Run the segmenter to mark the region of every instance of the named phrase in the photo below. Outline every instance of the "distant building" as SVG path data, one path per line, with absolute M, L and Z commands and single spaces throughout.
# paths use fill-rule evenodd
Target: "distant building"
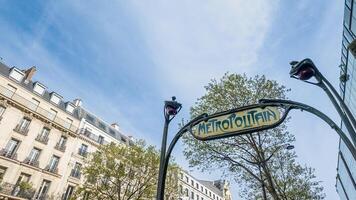
M 120 144 L 127 144 L 132 143 L 131 139 L 121 133 L 117 124 L 110 125 L 83 108 L 80 100 L 70 101 L 65 102 L 62 96 L 55 92 L 48 91 L 46 86 L 38 81 L 34 82 L 32 78 L 36 71 L 35 67 L 25 70 L 21 70 L 15 67 L 11 68 L 0 62 L 0 197 L 6 197 L 10 199 L 51 199 L 49 198 L 68 200 L 71 196 L 76 186 L 82 182 L 81 169 L 83 165 L 83 158 L 87 157 L 88 153 L 93 152 L 102 144 L 113 142 Z
M 345 103 L 350 109 L 352 113 L 356 116 L 356 61 L 354 55 L 348 49 L 349 44 L 355 40 L 356 36 L 356 0 L 345 0 L 343 27 L 341 66 L 340 79 L 340 92 L 343 99 Z M 339 148 L 338 161 L 337 173 L 336 188 L 341 200 L 352 200 L 356 199 L 356 162 L 349 151 L 344 143 L 340 140 Z M 344 127 L 343 129 L 347 134 L 347 131 Z
M 179 190 L 180 200 L 232 200 L 229 183 L 223 180 L 211 181 L 198 180 L 182 169 L 178 177 L 179 180 L 178 184 Z

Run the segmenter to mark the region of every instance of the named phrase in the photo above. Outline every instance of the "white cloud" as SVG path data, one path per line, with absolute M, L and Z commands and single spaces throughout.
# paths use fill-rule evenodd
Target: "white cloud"
M 191 99 L 201 93 L 203 86 L 213 77 L 218 77 L 227 71 L 232 71 L 247 72 L 253 70 L 252 64 L 256 62 L 258 58 L 258 53 L 268 31 L 273 17 L 273 13 L 278 6 L 278 1 L 269 2 L 265 1 L 245 1 L 241 0 L 235 1 L 186 1 L 160 1 L 158 4 L 151 1 L 135 1 L 132 5 L 134 11 L 140 21 L 141 30 L 147 39 L 146 44 L 152 53 L 152 57 L 156 65 L 155 71 L 157 84 L 167 83 L 166 88 L 162 88 L 164 95 L 170 94 L 175 90 L 182 98 Z

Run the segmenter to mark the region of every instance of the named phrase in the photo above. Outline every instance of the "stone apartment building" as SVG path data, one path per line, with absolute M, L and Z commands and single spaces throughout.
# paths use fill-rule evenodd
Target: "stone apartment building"
M 54 92 L 50 92 L 44 84 L 31 81 L 36 69 L 33 67 L 27 70 L 21 70 L 15 67 L 11 68 L 0 62 L 0 195 L 9 199 L 69 199 L 77 185 L 81 183 L 82 179 L 80 171 L 83 164 L 83 159 L 91 152 L 95 151 L 99 145 L 113 142 L 126 144 L 132 141 L 121 133 L 117 124 L 109 125 L 83 108 L 80 100 L 69 101 L 65 102 L 60 94 Z
M 27 199 L 43 200 L 48 199 L 54 199 L 69 200 L 77 185 L 81 184 L 84 179 L 81 175 L 81 169 L 88 154 L 95 151 L 100 145 L 112 142 L 129 145 L 133 143 L 131 138 L 121 133 L 119 126 L 115 123 L 109 124 L 82 107 L 82 100 L 65 101 L 59 93 L 49 91 L 45 85 L 37 81 L 33 81 L 32 78 L 36 71 L 35 67 L 26 70 L 22 70 L 15 67 L 11 68 L 0 62 L 0 199 L 16 200 Z M 213 181 L 215 182 L 197 180 L 183 170 L 178 179 L 181 199 L 212 200 L 231 200 L 228 183 L 224 181 Z
M 199 180 L 192 176 L 186 171 L 182 170 L 178 177 L 179 192 L 180 196 L 180 200 L 232 200 L 229 183 L 227 181 L 223 180 L 211 181 Z

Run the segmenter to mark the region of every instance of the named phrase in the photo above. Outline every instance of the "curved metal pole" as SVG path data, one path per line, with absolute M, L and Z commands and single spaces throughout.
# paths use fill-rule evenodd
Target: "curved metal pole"
M 320 118 L 328 124 L 336 131 L 347 147 L 350 151 L 353 157 L 356 159 L 356 150 L 352 143 L 341 129 L 326 115 L 320 111 L 308 105 L 294 101 L 277 99 L 260 99 L 260 107 L 267 106 L 288 106 L 289 109 L 285 110 L 288 112 L 292 109 L 299 109 L 304 110 L 315 115 Z M 208 114 L 203 114 L 194 119 L 186 124 L 185 126 L 181 128 L 175 136 L 170 144 L 169 148 L 167 150 L 162 169 L 162 176 L 158 177 L 163 180 L 158 181 L 159 185 L 157 187 L 162 189 L 156 192 L 160 194 L 158 200 L 164 200 L 165 180 L 170 157 L 173 149 L 176 144 L 185 132 L 189 131 L 191 127 L 197 124 L 203 120 L 209 119 Z
M 331 83 L 319 72 L 321 76 L 321 78 L 330 89 L 331 91 L 340 103 L 341 107 L 346 113 L 346 114 L 350 119 L 351 122 L 354 127 L 355 129 L 356 127 L 356 120 L 354 116 L 351 112 L 349 108 L 345 103 L 339 94 L 335 89 L 333 85 L 331 85 Z
M 162 188 L 160 188 L 162 184 L 162 180 L 164 180 L 162 172 L 162 168 L 163 168 L 166 150 L 167 144 L 167 139 L 169 124 L 175 117 L 177 113 L 182 109 L 181 104 L 175 101 L 175 97 L 172 97 L 172 101 L 165 101 L 164 109 L 163 109 L 165 121 L 164 124 L 163 134 L 162 139 L 160 157 L 160 161 L 158 177 L 158 183 L 157 194 L 156 195 L 157 199 L 163 198 L 160 195 L 160 193 L 158 191 L 162 190 Z M 172 104 L 175 106 L 179 106 L 174 108 L 175 109 L 177 109 L 175 114 L 173 115 L 169 114 L 166 109 L 167 109 L 168 106 L 172 106 Z
M 338 104 L 335 98 L 329 89 L 325 84 L 327 81 L 324 84 L 325 79 L 321 74 L 321 80 L 322 80 L 317 86 L 321 87 L 326 93 L 333 104 L 343 122 L 344 122 L 345 126 L 348 131 L 354 144 L 356 145 L 356 133 L 354 128 L 352 124 L 352 114 L 351 117 L 347 117 L 350 115 L 347 115 L 347 111 L 350 112 L 347 107 L 341 99 L 341 98 L 338 94 L 334 94 L 338 100 L 340 104 L 340 105 Z M 346 110 L 341 108 L 343 107 L 341 105 L 343 105 Z M 345 114 L 343 111 L 343 109 L 346 113 L 346 116 Z M 327 86 L 331 86 L 331 87 L 333 86 L 329 85 Z M 334 88 L 330 88 L 331 90 Z M 340 97 L 340 101 L 339 99 Z
M 195 124 L 200 122 L 203 118 L 207 117 L 207 114 L 203 113 L 205 114 L 200 115 L 189 122 L 181 128 L 172 140 L 169 146 L 164 159 L 164 162 L 162 167 L 162 171 L 160 172 L 161 176 L 159 176 L 158 185 L 157 198 L 158 200 L 162 200 L 164 199 L 165 183 L 166 180 L 165 179 L 167 172 L 169 161 L 172 151 L 179 139 L 184 133 L 188 131 L 190 127 L 195 125 Z
M 163 189 L 159 187 L 163 184 L 162 183 L 163 178 L 162 169 L 164 164 L 165 152 L 166 152 L 167 140 L 168 128 L 170 120 L 165 116 L 165 120 L 163 132 L 161 147 L 160 160 L 159 170 L 158 179 L 157 197 L 157 199 L 158 199 L 162 198 L 158 195 L 160 195 L 158 191 L 162 190 Z
M 340 104 L 342 109 L 343 109 L 350 120 L 352 125 L 356 130 L 356 121 L 353 115 L 342 99 L 338 93 L 328 80 L 319 72 L 321 77 L 321 79 L 331 91 L 337 99 L 338 100 Z
M 293 109 L 299 109 L 304 110 L 315 115 L 320 118 L 324 121 L 331 126 L 331 128 L 335 130 L 343 141 L 347 147 L 350 151 L 355 160 L 356 158 L 356 151 L 355 147 L 346 135 L 341 129 L 341 128 L 336 125 L 336 123 L 332 121 L 329 117 L 320 111 L 308 105 L 298 102 L 288 100 L 272 99 L 261 99 L 260 102 L 263 103 L 274 103 L 282 105 L 286 105 L 287 104 L 293 107 L 290 108 Z

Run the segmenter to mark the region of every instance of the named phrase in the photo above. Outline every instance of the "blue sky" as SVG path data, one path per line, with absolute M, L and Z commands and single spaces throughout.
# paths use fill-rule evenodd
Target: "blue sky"
M 38 72 L 35 78 L 62 95 L 68 100 L 79 98 L 83 99 L 83 106 L 100 116 L 108 122 L 118 122 L 124 132 L 137 138 L 144 138 L 151 144 L 159 145 L 163 123 L 162 109 L 163 101 L 175 95 L 184 106 L 178 118 L 188 118 L 189 107 L 204 93 L 204 86 L 213 78 L 220 78 L 225 72 L 244 73 L 250 76 L 264 73 L 269 79 L 274 79 L 292 89 L 289 95 L 290 99 L 301 101 L 314 106 L 331 116 L 336 116 L 333 107 L 320 89 L 288 78 L 289 60 L 311 57 L 323 73 L 338 88 L 338 82 L 342 29 L 343 1 L 308 0 L 292 1 L 273 0 L 269 1 L 258 0 L 254 1 L 235 0 L 207 1 L 200 0 L 162 1 L 157 0 L 135 1 L 39 1 L 10 1 L 0 0 L 1 5 L 0 10 L 0 56 L 7 65 L 24 68 L 37 65 Z M 338 138 L 334 132 L 320 120 L 308 114 L 295 111 L 288 128 L 296 137 L 295 149 L 299 157 L 299 161 L 315 168 L 318 179 L 322 181 L 329 199 L 338 199 L 335 189 L 335 183 L 338 143 Z M 187 164 L 181 154 L 182 148 L 178 147 L 174 153 L 177 161 L 186 168 Z M 209 175 L 203 175 L 192 168 L 192 173 L 199 178 L 219 178 L 219 174 L 214 172 Z M 171 135 L 178 129 L 174 122 L 171 127 Z M 236 194 L 238 186 L 232 183 L 233 190 Z M 331 117 L 338 122 L 338 117 Z

